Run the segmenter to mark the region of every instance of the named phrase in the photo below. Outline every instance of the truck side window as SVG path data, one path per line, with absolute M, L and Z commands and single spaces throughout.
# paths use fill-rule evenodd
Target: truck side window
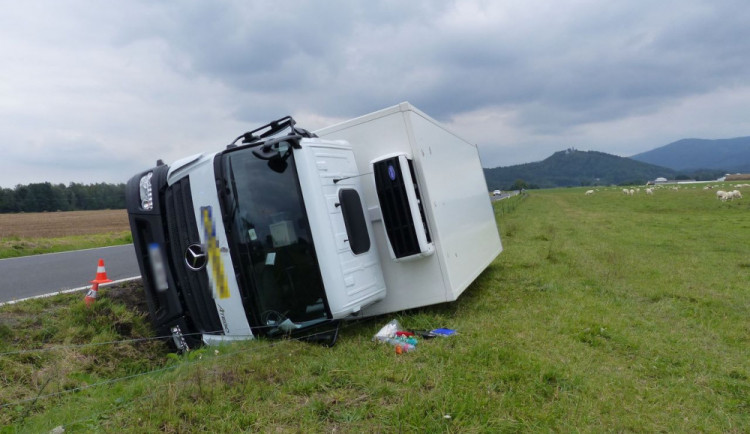
M 362 205 L 359 194 L 353 189 L 341 189 L 339 192 L 339 201 L 341 208 L 350 247 L 354 254 L 360 254 L 366 252 L 370 249 L 370 240 Z

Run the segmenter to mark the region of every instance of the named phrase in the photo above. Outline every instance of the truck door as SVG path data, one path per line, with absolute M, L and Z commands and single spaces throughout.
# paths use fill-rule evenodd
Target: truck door
M 346 142 L 315 139 L 306 139 L 301 142 L 301 149 L 295 150 L 300 183 L 317 251 L 326 293 L 333 318 L 341 318 L 358 314 L 362 308 L 385 298 L 386 290 L 370 222 L 363 204 L 360 177 L 353 152 Z

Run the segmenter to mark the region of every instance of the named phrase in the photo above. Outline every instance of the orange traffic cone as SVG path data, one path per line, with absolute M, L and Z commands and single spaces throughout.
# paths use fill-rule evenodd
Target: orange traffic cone
M 94 284 L 99 284 L 113 282 L 111 279 L 108 279 L 105 268 L 104 264 L 104 260 L 100 258 L 98 264 L 97 271 L 95 279 L 90 282 Z
M 98 284 L 94 283 L 96 284 L 93 284 L 91 289 L 89 289 L 84 299 L 86 305 L 89 307 L 95 302 L 98 292 Z
M 107 277 L 103 259 L 99 259 L 96 276 L 94 280 L 91 281 L 92 287 L 87 293 L 84 299 L 87 306 L 91 306 L 97 298 L 99 284 L 104 283 L 112 282 L 112 280 Z

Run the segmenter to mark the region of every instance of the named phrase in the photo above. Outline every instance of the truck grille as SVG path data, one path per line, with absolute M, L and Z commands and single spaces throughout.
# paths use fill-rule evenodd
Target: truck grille
M 401 258 L 422 253 L 417 236 L 415 224 L 411 212 L 406 189 L 410 188 L 414 189 L 418 201 L 420 200 L 417 185 L 406 186 L 398 157 L 391 157 L 374 163 L 373 165 L 376 189 L 380 205 L 386 232 L 396 258 Z M 419 209 L 427 242 L 431 242 L 422 205 L 419 202 Z M 409 161 L 409 168 L 412 179 L 415 179 L 411 161 Z
M 169 187 L 165 193 L 165 208 L 167 227 L 167 248 L 169 252 L 170 268 L 188 318 L 200 332 L 213 332 L 222 331 L 221 325 L 209 282 L 206 270 L 192 271 L 187 268 L 184 258 L 187 247 L 194 243 L 201 243 L 194 211 L 189 179 L 186 177 Z

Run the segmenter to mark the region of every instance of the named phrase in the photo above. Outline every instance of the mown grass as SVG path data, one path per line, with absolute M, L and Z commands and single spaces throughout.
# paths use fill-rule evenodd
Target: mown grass
M 151 370 L 168 369 L 102 386 L 0 408 L 0 423 L 10 424 L 4 431 L 43 431 L 62 425 L 69 432 L 152 432 L 235 431 L 322 432 L 422 431 L 477 432 L 535 431 L 744 432 L 750 430 L 750 205 L 748 199 L 723 204 L 702 189 L 658 190 L 654 196 L 625 196 L 618 190 L 603 190 L 585 197 L 582 189 L 535 191 L 495 207 L 505 250 L 456 302 L 344 325 L 337 346 L 329 348 L 293 341 L 253 341 L 220 348 L 205 348 L 180 357 L 165 355 L 163 345 L 122 351 L 116 345 L 65 349 L 66 357 L 36 354 L 0 355 L 4 402 Z M 97 339 L 145 335 L 140 316 L 126 317 L 132 308 L 116 312 L 119 302 L 102 297 L 94 310 L 84 310 L 73 297 L 44 301 L 24 312 L 29 316 L 67 317 L 61 325 L 49 326 L 41 318 L 23 327 L 24 313 L 15 313 L 11 325 L 6 318 L 21 306 L 0 307 L 0 352 L 27 346 L 53 345 Z M 394 316 L 405 328 L 457 328 L 457 336 L 420 342 L 416 351 L 401 355 L 371 341 L 372 335 Z M 139 325 L 123 335 L 111 324 L 130 321 Z M 86 362 L 90 352 L 108 368 L 100 369 Z M 91 326 L 93 335 L 59 332 Z
M 162 342 L 145 339 L 152 336 L 152 330 L 147 320 L 142 298 L 142 289 L 135 287 L 133 283 L 127 283 L 115 288 L 101 289 L 102 297 L 90 308 L 83 303 L 82 294 L 69 294 L 27 301 L 0 308 L 0 403 L 0 427 L 14 420 L 21 423 L 30 414 L 54 408 L 57 402 L 53 399 L 32 400 L 38 396 L 59 393 L 64 394 L 72 390 L 99 382 L 150 370 L 163 366 L 168 350 Z
M 129 230 L 111 233 L 97 234 L 78 235 L 50 238 L 43 238 L 11 236 L 0 238 L 0 259 L 3 259 L 40 254 L 61 252 L 117 245 L 127 244 L 132 243 L 132 236 Z

